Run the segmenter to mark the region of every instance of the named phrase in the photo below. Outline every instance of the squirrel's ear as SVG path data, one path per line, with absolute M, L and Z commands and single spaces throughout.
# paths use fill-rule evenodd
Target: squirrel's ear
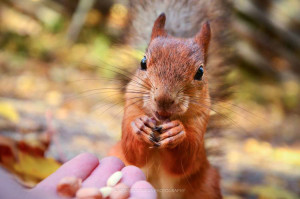
M 155 20 L 154 25 L 152 29 L 151 40 L 152 40 L 157 37 L 162 36 L 167 36 L 167 34 L 164 28 L 166 19 L 166 17 L 164 13 L 160 14 L 158 18 Z
M 200 31 L 199 32 L 195 37 L 196 44 L 197 43 L 200 47 L 201 48 L 203 55 L 204 53 L 204 57 L 206 57 L 210 41 L 211 37 L 211 31 L 209 22 L 205 22 L 202 26 Z

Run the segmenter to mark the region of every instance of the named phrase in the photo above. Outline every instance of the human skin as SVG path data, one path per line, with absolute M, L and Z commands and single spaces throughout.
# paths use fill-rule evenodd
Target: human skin
M 125 167 L 124 163 L 118 158 L 110 156 L 100 160 L 94 155 L 87 153 L 83 153 L 72 159 L 63 165 L 55 172 L 45 179 L 32 189 L 25 189 L 14 180 L 8 173 L 1 169 L 0 170 L 0 198 L 15 199 L 33 199 L 38 198 L 53 199 L 60 198 L 56 192 L 56 186 L 61 179 L 68 176 L 74 176 L 83 179 L 82 187 L 95 187 L 100 188 L 106 185 L 106 182 L 110 175 L 117 171 L 121 171 L 123 175 L 121 182 L 129 186 L 130 188 L 130 199 L 136 199 L 140 198 L 147 199 L 156 199 L 156 193 L 153 187 L 149 183 L 145 181 L 146 177 L 140 169 L 134 166 L 129 166 Z

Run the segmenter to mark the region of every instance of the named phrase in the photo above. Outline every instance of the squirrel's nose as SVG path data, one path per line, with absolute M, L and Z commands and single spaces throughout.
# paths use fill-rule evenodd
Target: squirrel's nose
M 175 102 L 174 98 L 167 93 L 161 93 L 159 94 L 158 94 L 154 96 L 154 100 L 156 103 L 158 107 L 158 108 L 163 109 L 167 109 L 171 107 Z

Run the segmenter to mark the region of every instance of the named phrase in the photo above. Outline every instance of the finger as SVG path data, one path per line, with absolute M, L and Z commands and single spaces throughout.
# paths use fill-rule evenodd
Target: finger
M 138 135 L 141 134 L 141 130 L 137 127 L 136 123 L 133 121 L 132 123 L 131 121 L 131 126 L 134 133 Z
M 167 130 L 171 128 L 173 128 L 180 125 L 181 124 L 177 121 L 172 121 L 167 123 L 161 124 L 162 125 L 156 127 L 157 131 L 163 131 Z
M 136 125 L 139 130 L 143 131 L 147 134 L 149 135 L 153 132 L 152 131 L 149 127 L 146 126 L 144 122 L 140 119 L 137 119 L 135 122 Z
M 178 125 L 180 126 L 177 126 L 173 128 L 172 128 L 167 131 L 163 133 L 159 136 L 160 140 L 163 140 L 169 137 L 175 136 L 176 135 L 182 131 L 183 130 L 182 126 Z
M 162 140 L 158 143 L 160 148 L 167 148 L 165 147 L 171 148 L 176 146 L 183 141 L 183 140 L 185 136 L 185 135 L 184 131 L 181 131 L 180 133 L 174 136 L 166 138 L 167 139 Z
M 156 126 L 156 120 L 147 116 L 142 116 L 141 119 L 148 127 L 153 128 Z
M 154 145 L 153 144 L 155 141 L 151 135 L 152 131 L 149 136 L 144 130 L 146 129 L 142 130 L 137 126 L 135 122 L 132 122 L 131 124 L 133 131 L 138 138 L 144 141 L 150 145 Z M 145 126 L 145 128 L 148 128 L 151 132 L 151 129 Z
M 148 127 L 145 126 L 141 120 L 139 120 L 136 122 L 133 121 L 131 124 L 131 128 L 132 126 L 133 132 L 134 132 L 138 135 L 143 133 L 144 131 L 144 134 L 149 135 L 152 133 L 152 130 Z
M 121 171 L 123 174 L 123 178 L 122 176 L 121 182 L 122 182 L 128 186 L 131 187 L 135 182 L 139 181 L 146 180 L 145 174 L 139 168 L 135 166 L 125 166 Z
M 139 199 L 155 199 L 157 198 L 157 194 L 155 190 L 150 183 L 149 183 L 145 181 L 139 181 L 132 185 L 132 186 L 130 190 L 130 198 Z
M 156 140 L 150 135 L 145 134 L 147 133 L 142 132 L 140 135 L 140 138 L 150 145 L 151 145 L 151 146 L 156 144 Z
M 56 187 L 59 182 L 63 177 L 72 176 L 83 179 L 83 180 L 87 178 L 98 165 L 99 161 L 97 157 L 89 153 L 84 153 L 79 155 L 67 162 L 63 165 L 55 172 L 48 177 L 37 185 L 34 189 L 42 189 L 46 190 L 55 191 Z
M 38 194 L 35 190 L 35 192 L 29 191 L 22 186 L 21 185 L 21 184 L 17 182 L 15 178 L 9 173 L 2 168 L 0 166 L 0 177 L 1 181 L 0 192 L 0 198 L 6 199 L 9 198 L 17 199 L 30 198 L 34 198 L 32 199 L 38 198 L 42 198 L 42 196 L 39 191 Z M 43 197 L 48 199 L 49 198 L 54 199 L 56 198 L 54 194 L 52 193 L 51 195 L 50 193 L 46 195 L 50 197 Z
M 160 141 L 161 137 L 160 139 L 160 136 L 157 137 L 153 131 L 150 135 L 150 136 L 152 139 L 153 140 L 156 142 Z
M 98 166 L 91 174 L 83 183 L 83 186 L 86 187 L 96 187 L 100 188 L 104 186 L 106 186 L 107 179 L 114 173 L 121 170 L 125 165 L 124 164 L 120 159 L 116 157 L 111 156 L 109 157 L 103 158 Z

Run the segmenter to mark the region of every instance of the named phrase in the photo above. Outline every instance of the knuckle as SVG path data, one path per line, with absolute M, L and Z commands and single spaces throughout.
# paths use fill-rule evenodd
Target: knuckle
M 184 129 L 180 126 L 178 126 L 176 129 L 177 132 L 179 133 Z
M 148 128 L 147 127 L 146 132 L 149 134 L 154 133 Z
M 145 118 L 145 123 L 149 124 L 151 122 L 149 118 L 147 118 L 149 117 Z
M 137 122 L 136 126 L 139 130 L 140 128 L 140 124 L 138 123 Z
M 174 122 L 176 126 L 179 126 L 180 124 L 181 123 L 177 120 Z
M 144 129 L 143 128 L 143 124 L 140 122 L 137 123 L 137 128 L 140 130 Z
M 147 120 L 146 116 L 142 116 L 140 119 L 144 122 Z
M 180 134 L 185 137 L 186 135 L 185 131 L 181 131 Z
M 134 128 L 135 126 L 135 122 L 133 121 L 130 123 L 132 125 L 130 126 Z

